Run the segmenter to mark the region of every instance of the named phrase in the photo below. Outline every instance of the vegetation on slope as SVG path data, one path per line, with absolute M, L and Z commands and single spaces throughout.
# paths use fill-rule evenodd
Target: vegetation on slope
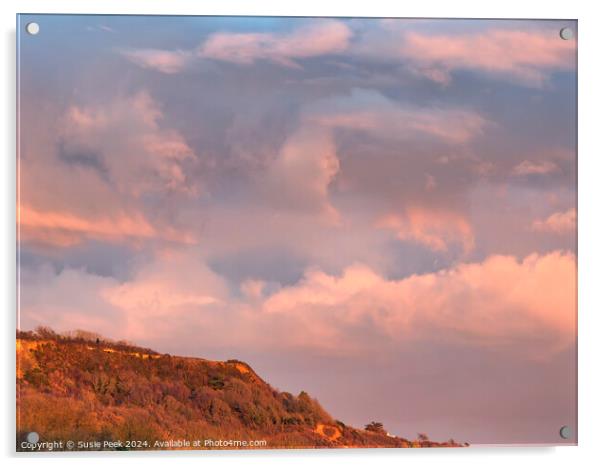
M 412 441 L 388 435 L 380 423 L 368 423 L 365 430 L 353 428 L 332 419 L 316 400 L 304 392 L 294 395 L 276 390 L 264 381 L 245 363 L 235 360 L 223 362 L 161 354 L 126 342 L 113 342 L 88 332 L 75 332 L 61 336 L 44 327 L 34 332 L 19 332 L 17 336 L 17 449 L 22 450 L 28 432 L 38 432 L 41 441 L 63 442 L 53 448 L 64 449 L 68 440 L 87 449 L 114 449 L 179 447 L 161 442 L 180 439 L 200 439 L 199 443 L 189 448 L 238 447 L 242 445 L 212 441 L 261 441 L 250 445 L 265 448 L 374 447 L 409 447 L 460 446 L 454 442 L 434 443 L 425 437 Z M 100 442 L 96 444 L 77 443 L 93 441 Z

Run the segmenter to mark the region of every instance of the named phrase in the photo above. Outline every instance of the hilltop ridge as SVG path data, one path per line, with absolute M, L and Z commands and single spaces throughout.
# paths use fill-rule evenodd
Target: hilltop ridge
M 380 423 L 374 421 L 363 429 L 355 428 L 333 419 L 317 400 L 303 391 L 297 395 L 275 389 L 266 382 L 247 364 L 239 360 L 217 361 L 164 354 L 126 342 L 114 342 L 88 332 L 75 332 L 61 336 L 48 329 L 41 329 L 36 332 L 18 332 L 17 340 L 17 449 L 22 450 L 28 432 L 38 432 L 41 441 L 60 441 L 59 449 L 71 440 L 77 449 L 246 448 L 412 447 L 450 447 L 463 446 L 453 441 L 435 443 L 422 434 L 416 441 L 389 435 Z

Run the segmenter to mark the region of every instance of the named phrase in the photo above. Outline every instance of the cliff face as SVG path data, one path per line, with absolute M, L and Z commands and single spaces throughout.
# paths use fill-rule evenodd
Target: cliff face
M 424 439 L 412 441 L 388 435 L 376 422 L 367 430 L 353 428 L 333 419 L 317 401 L 304 392 L 296 396 L 273 388 L 259 377 L 246 363 L 234 360 L 224 362 L 167 355 L 126 344 L 109 343 L 105 341 L 58 337 L 45 338 L 29 333 L 17 338 L 17 450 L 34 448 L 23 443 L 29 432 L 38 432 L 41 442 L 55 442 L 53 449 L 86 449 L 248 448 L 401 447 L 460 446 L 454 442 L 437 443 Z

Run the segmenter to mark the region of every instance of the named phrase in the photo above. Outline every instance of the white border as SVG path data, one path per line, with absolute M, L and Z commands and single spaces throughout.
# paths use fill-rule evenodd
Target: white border
M 494 2 L 468 0 L 403 2 L 335 0 L 308 0 L 288 2 L 275 0 L 144 0 L 91 0 L 81 1 L 3 0 L 0 4 L 3 43 L 1 68 L 3 110 L 0 114 L 2 136 L 0 140 L 4 143 L 2 174 L 1 230 L 0 255 L 2 259 L 0 296 L 4 297 L 2 357 L 4 369 L 0 387 L 5 407 L 0 436 L 2 452 L 11 464 L 16 458 L 14 452 L 14 404 L 15 238 L 15 13 L 221 14 L 232 15 L 346 16 L 447 17 L 497 18 L 558 18 L 579 20 L 579 372 L 579 447 L 503 447 L 444 450 L 356 450 L 217 452 L 168 452 L 82 455 L 76 454 L 43 455 L 44 460 L 60 464 L 68 460 L 102 465 L 108 460 L 115 464 L 138 462 L 142 459 L 149 464 L 171 461 L 237 464 L 242 461 L 257 465 L 284 463 L 293 465 L 306 463 L 364 465 L 368 462 L 387 464 L 433 462 L 451 464 L 506 465 L 510 462 L 553 465 L 596 464 L 601 456 L 597 445 L 602 441 L 601 416 L 602 381 L 600 366 L 602 321 L 601 272 L 602 205 L 601 178 L 600 118 L 602 77 L 599 55 L 600 33 L 600 9 L 595 1 L 557 0 L 539 1 L 509 0 Z M 28 464 L 43 456 L 21 456 L 20 464 Z

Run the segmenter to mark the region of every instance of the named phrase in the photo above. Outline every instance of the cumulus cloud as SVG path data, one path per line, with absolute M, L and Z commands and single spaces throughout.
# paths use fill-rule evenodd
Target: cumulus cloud
M 112 277 L 100 277 L 81 269 L 68 268 L 58 271 L 47 265 L 29 268 L 24 271 L 22 280 L 29 291 L 23 294 L 20 314 L 27 327 L 40 322 L 61 329 L 73 329 L 75 325 L 85 328 L 92 328 L 108 336 L 112 335 L 118 338 L 130 338 L 140 341 L 160 341 L 161 336 L 176 336 L 183 326 L 193 326 L 199 331 L 204 326 L 206 309 L 215 313 L 224 308 L 230 298 L 226 282 L 211 270 L 191 249 L 177 252 L 167 250 L 157 254 L 154 258 L 136 268 L 130 280 L 121 283 Z M 74 323 L 69 319 L 77 313 Z M 88 319 L 88 325 L 82 324 Z
M 199 48 L 198 54 L 202 57 L 245 65 L 249 65 L 262 60 L 271 62 L 290 67 L 298 67 L 298 59 L 341 53 L 347 49 L 352 33 L 349 27 L 340 21 L 332 20 L 317 20 L 308 25 L 286 33 L 240 33 L 220 32 L 212 34 Z
M 545 84 L 550 72 L 574 69 L 574 64 L 575 42 L 560 40 L 556 31 L 549 30 L 541 31 L 521 31 L 505 29 L 492 29 L 485 32 L 449 35 L 412 32 L 406 33 L 399 51 L 402 58 L 410 61 L 417 70 L 423 73 L 425 77 L 446 84 L 450 81 L 450 72 L 463 69 L 480 71 L 493 75 L 512 78 L 518 82 L 528 85 L 539 87 Z
M 339 225 L 346 220 L 331 202 L 331 187 L 338 191 L 344 188 L 345 182 L 337 183 L 340 175 L 349 182 L 359 173 L 360 178 L 370 173 L 380 173 L 378 185 L 391 184 L 394 193 L 386 193 L 378 206 L 372 206 L 374 219 L 366 220 L 381 228 L 393 229 L 400 240 L 417 242 L 436 252 L 448 251 L 450 245 L 458 244 L 465 253 L 472 249 L 474 241 L 470 223 L 458 208 L 431 202 L 431 207 L 417 207 L 426 195 L 432 198 L 438 186 L 434 176 L 423 172 L 427 162 L 423 159 L 417 163 L 405 160 L 399 169 L 409 173 L 413 171 L 426 178 L 426 183 L 412 181 L 401 183 L 391 181 L 391 172 L 382 173 L 372 157 L 366 153 L 357 157 L 359 167 L 341 167 L 341 158 L 349 156 L 349 149 L 342 148 L 338 133 L 342 130 L 370 136 L 375 148 L 384 141 L 409 143 L 434 142 L 452 145 L 463 145 L 480 134 L 489 122 L 475 111 L 459 108 L 418 108 L 392 101 L 377 91 L 355 88 L 349 95 L 340 95 L 316 101 L 302 109 L 297 129 L 285 140 L 277 155 L 267 163 L 267 172 L 261 183 L 267 202 L 273 206 L 299 212 L 319 214 L 333 225 Z M 392 201 L 401 207 L 395 210 L 383 207 Z M 363 185 L 359 190 L 371 188 Z
M 268 190 L 267 199 L 269 203 L 291 209 L 321 214 L 331 221 L 337 222 L 338 214 L 329 201 L 328 192 L 329 185 L 339 170 L 339 161 L 337 157 L 334 139 L 330 130 L 310 125 L 301 127 L 286 140 L 278 155 L 268 168 L 267 177 L 265 186 Z
M 317 213 L 334 225 L 341 223 L 341 215 L 332 204 L 329 191 L 341 169 L 340 159 L 343 155 L 336 136 L 338 130 L 350 130 L 368 135 L 377 141 L 409 141 L 417 139 L 433 140 L 453 145 L 464 144 L 482 132 L 488 121 L 472 110 L 453 108 L 418 108 L 397 103 L 372 90 L 354 89 L 350 94 L 319 100 L 301 110 L 298 127 L 284 142 L 276 155 L 266 163 L 266 175 L 260 178 L 261 188 L 265 195 L 263 200 L 275 207 L 306 213 Z M 471 249 L 473 241 L 469 223 L 459 214 L 442 209 L 438 214 L 424 215 L 425 210 L 410 209 L 402 216 L 391 216 L 378 225 L 396 229 L 399 239 L 413 239 L 437 251 L 447 250 L 447 242 L 460 242 L 465 250 Z M 428 175 L 427 191 L 435 190 L 434 176 Z M 373 172 L 372 161 L 366 155 L 365 169 Z M 417 197 L 425 190 L 424 185 L 419 185 L 420 193 L 413 193 Z
M 494 255 L 479 263 L 462 263 L 436 273 L 417 275 L 398 280 L 388 279 L 364 264 L 349 265 L 340 275 L 332 275 L 315 268 L 309 268 L 300 281 L 266 295 L 261 281 L 249 281 L 244 284 L 245 295 L 254 298 L 241 300 L 231 293 L 223 279 L 208 268 L 200 257 L 187 253 L 164 256 L 141 268 L 131 280 L 125 283 L 96 279 L 81 271 L 73 270 L 63 271 L 40 282 L 32 296 L 26 296 L 22 310 L 23 317 L 39 319 L 51 314 L 56 317 L 63 305 L 65 314 L 57 320 L 66 323 L 73 308 L 56 289 L 64 289 L 65 280 L 97 283 L 97 289 L 85 288 L 85 294 L 74 298 L 78 304 L 90 300 L 91 311 L 82 306 L 83 315 L 106 306 L 106 316 L 118 316 L 123 323 L 118 330 L 111 321 L 101 327 L 121 332 L 120 336 L 148 341 L 160 338 L 167 324 L 172 338 L 189 328 L 197 328 L 211 339 L 217 334 L 222 344 L 252 348 L 299 348 L 332 350 L 339 352 L 378 351 L 383 339 L 393 345 L 416 341 L 444 340 L 452 343 L 525 353 L 528 357 L 542 357 L 564 348 L 574 341 L 575 326 L 576 267 L 574 254 L 557 251 L 544 255 L 533 254 L 521 260 L 511 256 Z M 286 329 L 286 337 L 277 332 L 273 329 Z M 69 294 L 80 292 L 74 287 Z
M 147 92 L 143 91 L 99 105 L 81 106 L 74 105 L 70 107 L 64 119 L 61 133 L 63 150 L 68 153 L 88 153 L 93 155 L 100 166 L 108 171 L 111 180 L 123 191 L 139 195 L 147 191 L 179 190 L 192 192 L 194 188 L 185 177 L 183 163 L 188 160 L 194 161 L 194 153 L 180 134 L 173 129 L 163 128 L 160 124 L 163 114 L 157 103 Z
M 157 49 L 129 49 L 127 50 L 122 50 L 121 54 L 130 61 L 144 68 L 151 69 L 167 74 L 174 74 L 183 71 L 193 58 L 193 54 L 189 51 L 177 50 L 173 51 Z
M 194 235 L 185 228 L 176 228 L 172 220 L 146 211 L 143 196 L 154 195 L 190 197 L 198 193 L 198 180 L 191 181 L 186 174 L 188 167 L 194 166 L 196 156 L 183 137 L 175 130 L 161 125 L 163 114 L 158 105 L 146 91 L 94 105 L 71 105 L 63 111 L 62 117 L 46 122 L 48 133 L 41 132 L 28 139 L 28 144 L 23 150 L 20 177 L 24 187 L 20 192 L 19 216 L 20 240 L 29 243 L 66 247 L 76 245 L 90 239 L 111 243 L 122 242 L 137 244 L 147 240 L 189 243 L 194 242 Z
M 202 327 L 204 320 L 203 315 L 207 312 L 217 312 L 226 305 L 229 298 L 226 282 L 211 270 L 202 260 L 190 255 L 191 251 L 184 253 L 165 253 L 138 271 L 132 280 L 109 288 L 105 288 L 100 292 L 103 299 L 114 308 L 119 310 L 129 334 L 138 339 L 156 339 L 163 331 L 161 322 L 168 326 L 168 320 L 180 324 Z
M 544 219 L 535 220 L 532 224 L 532 229 L 536 231 L 558 234 L 565 234 L 577 231 L 576 230 L 577 213 L 575 208 L 572 208 L 565 211 L 556 212 Z
M 528 345 L 542 343 L 546 350 L 563 348 L 574 340 L 576 281 L 575 257 L 571 254 L 555 252 L 544 256 L 533 254 L 521 261 L 511 256 L 491 256 L 482 263 L 462 264 L 437 273 L 413 276 L 398 281 L 387 280 L 365 266 L 359 265 L 348 267 L 341 276 L 332 276 L 318 270 L 309 271 L 300 284 L 284 289 L 267 299 L 264 305 L 265 312 L 297 316 L 313 332 L 330 337 L 323 344 L 354 346 L 345 333 L 347 327 L 374 326 L 389 338 L 400 341 L 435 338 L 451 339 L 465 344 L 489 347 L 506 346 L 518 341 Z
M 119 285 L 113 277 L 103 277 L 89 273 L 83 269 L 65 268 L 59 272 L 49 265 L 43 265 L 35 268 L 22 267 L 20 271 L 20 289 L 19 328 L 34 328 L 39 325 L 45 325 L 64 330 L 77 328 L 88 329 L 97 329 L 108 332 L 111 321 L 113 328 L 119 320 L 118 316 L 102 297 L 102 290 Z

